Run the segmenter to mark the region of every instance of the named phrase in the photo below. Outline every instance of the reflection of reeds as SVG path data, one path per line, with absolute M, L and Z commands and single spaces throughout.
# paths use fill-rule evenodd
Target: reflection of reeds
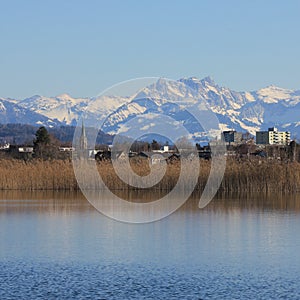
M 256 191 L 267 192 L 274 191 L 293 192 L 300 191 L 300 164 L 296 162 L 294 163 L 283 163 L 272 161 L 246 161 L 240 162 L 228 159 L 225 175 L 221 184 L 221 190 L 226 191 Z M 74 174 L 72 163 L 69 161 L 56 160 L 52 161 L 46 161 L 34 160 L 27 162 L 16 160 L 0 160 L 0 190 L 77 190 L 78 186 Z M 99 172 L 106 185 L 112 190 L 117 190 L 121 191 L 135 189 L 121 181 L 116 174 L 111 163 L 107 161 L 97 164 Z M 167 165 L 166 173 L 162 180 L 151 189 L 162 191 L 171 190 L 176 184 L 181 171 L 180 162 L 176 161 Z M 203 190 L 210 171 L 210 161 L 201 161 L 199 178 L 196 187 L 197 190 Z M 137 159 L 131 163 L 132 169 L 141 176 L 145 176 L 149 174 L 150 169 L 147 160 L 143 159 Z M 186 173 L 181 187 L 185 188 L 191 184 L 193 177 L 193 172 L 188 170 Z M 91 187 L 98 187 L 92 183 L 98 180 L 95 178 L 86 178 L 87 181 L 91 183 Z M 133 178 L 128 178 L 129 182 L 133 183 Z

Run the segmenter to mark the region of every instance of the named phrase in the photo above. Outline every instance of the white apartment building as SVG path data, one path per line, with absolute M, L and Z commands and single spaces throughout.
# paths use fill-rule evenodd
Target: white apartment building
M 287 132 L 279 132 L 277 128 L 275 127 L 271 127 L 273 128 L 269 128 L 268 131 L 260 131 L 256 132 L 256 144 L 275 145 L 288 145 L 290 142 L 290 132 L 286 131 Z

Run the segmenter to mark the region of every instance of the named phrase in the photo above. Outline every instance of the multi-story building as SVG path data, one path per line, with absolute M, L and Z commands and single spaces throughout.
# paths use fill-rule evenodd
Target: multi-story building
M 234 130 L 229 130 L 231 131 L 223 131 L 221 136 L 223 141 L 230 144 L 231 143 L 240 143 L 242 140 L 242 133 Z
M 280 132 L 276 127 L 272 127 L 267 130 L 269 131 L 260 131 L 256 132 L 256 144 L 275 145 L 288 145 L 290 142 L 290 132 L 286 131 L 287 132 Z

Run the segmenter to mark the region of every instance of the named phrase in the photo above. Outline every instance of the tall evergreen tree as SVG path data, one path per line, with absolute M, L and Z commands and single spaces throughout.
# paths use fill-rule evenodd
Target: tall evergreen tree
M 34 153 L 35 157 L 43 159 L 53 158 L 57 156 L 58 147 L 54 142 L 47 130 L 44 126 L 42 126 L 36 131 L 35 135 L 36 137 L 34 141 L 33 140 L 34 146 Z
M 37 130 L 35 134 L 36 138 L 34 142 L 35 146 L 37 144 L 42 144 L 46 145 L 50 143 L 50 136 L 47 130 L 44 126 L 42 126 Z

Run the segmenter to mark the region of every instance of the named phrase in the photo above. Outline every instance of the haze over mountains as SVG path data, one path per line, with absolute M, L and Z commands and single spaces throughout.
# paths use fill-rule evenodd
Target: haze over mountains
M 102 128 L 104 132 L 114 134 L 128 121 L 138 115 L 161 114 L 171 117 L 175 122 L 185 125 L 191 133 L 197 133 L 200 125 L 187 113 L 186 109 L 198 103 L 205 103 L 218 117 L 220 124 L 220 129 L 234 129 L 240 131 L 248 131 L 253 134 L 256 130 L 263 129 L 276 125 L 280 130 L 289 130 L 294 135 L 300 136 L 300 90 L 291 90 L 278 87 L 272 85 L 256 91 L 248 92 L 237 92 L 218 85 L 209 77 L 200 80 L 194 77 L 172 81 L 161 79 L 152 85 L 146 87 L 130 97 L 110 96 L 105 96 L 97 98 L 74 98 L 65 93 L 55 97 L 46 97 L 37 95 L 21 100 L 5 98 L 0 98 L 0 123 L 18 123 L 34 125 L 56 126 L 63 125 L 75 125 L 80 116 L 84 113 L 87 119 L 100 121 L 107 118 Z

